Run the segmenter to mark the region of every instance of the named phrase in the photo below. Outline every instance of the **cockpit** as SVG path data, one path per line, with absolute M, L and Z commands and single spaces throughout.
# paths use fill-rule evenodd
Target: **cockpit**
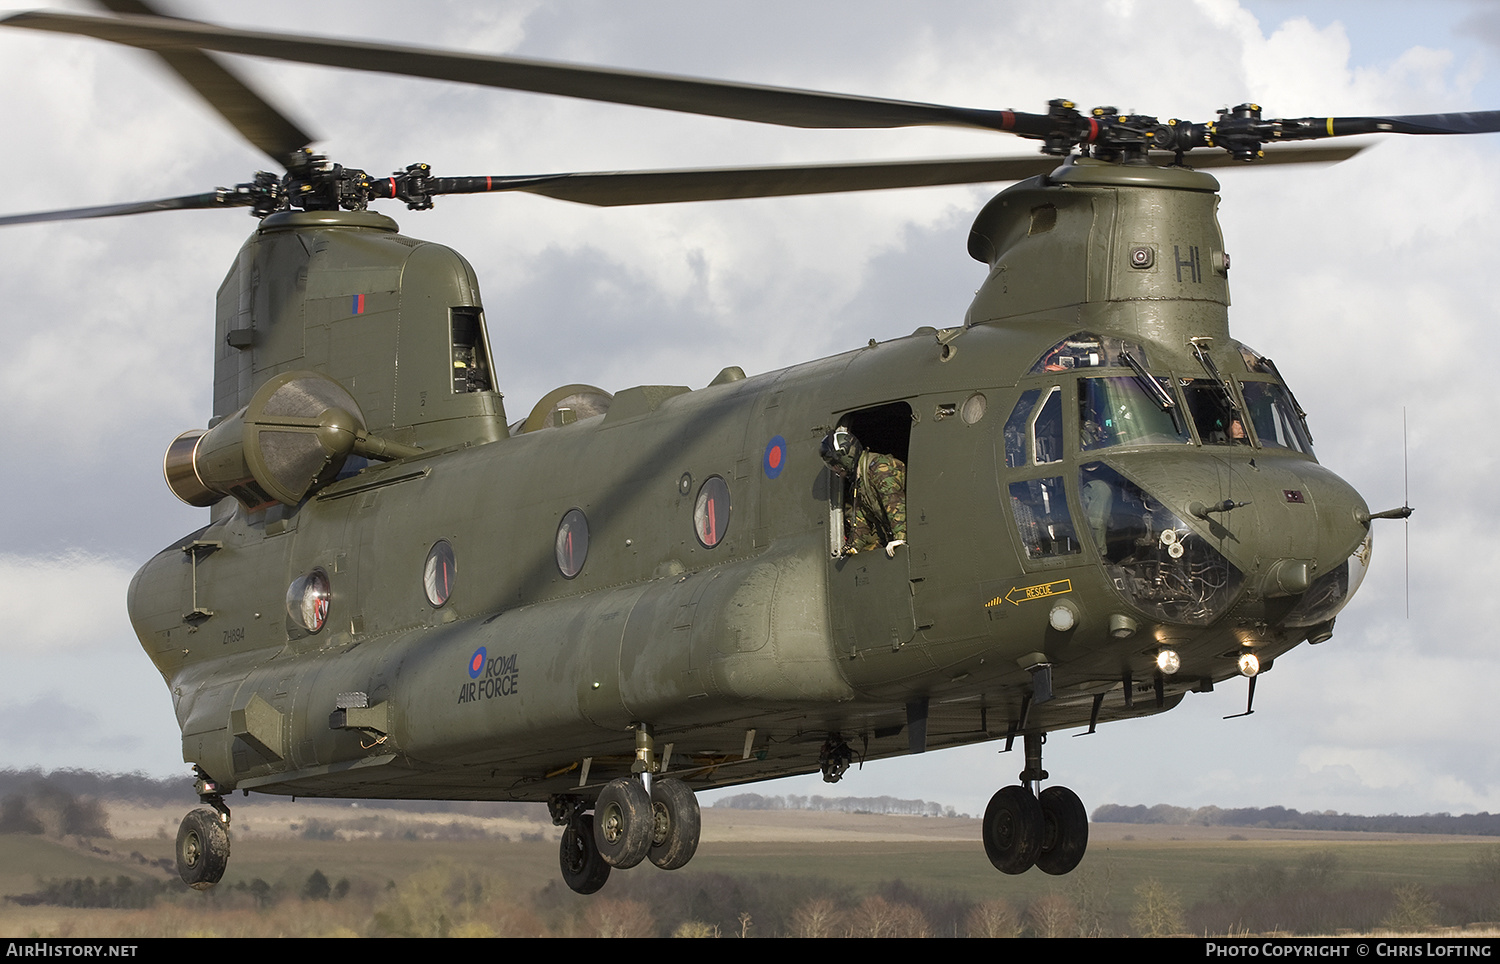
M 1063 395 L 1077 399 L 1079 451 L 1086 452 L 1123 446 L 1195 444 L 1266 447 L 1313 455 L 1304 413 L 1270 361 L 1247 347 L 1238 346 L 1246 371 L 1226 377 L 1202 344 L 1192 345 L 1202 372 L 1151 373 L 1149 356 L 1143 346 L 1121 338 L 1080 333 L 1053 345 L 1030 370 L 1030 376 L 1061 376 L 1051 388 L 1027 388 L 1022 394 L 1005 425 L 1006 463 L 1010 468 L 1061 461 L 1063 454 Z
M 1153 459 L 1142 477 L 1125 455 L 1144 448 L 1187 456 L 1197 448 L 1242 452 L 1251 459 L 1275 451 L 1314 459 L 1304 413 L 1270 360 L 1241 345 L 1233 353 L 1213 352 L 1206 338 L 1178 355 L 1172 371 L 1154 369 L 1147 347 L 1124 338 L 1081 332 L 1056 343 L 1032 366 L 1004 426 L 1005 489 L 1028 569 L 1050 569 L 1095 552 L 1114 588 L 1135 607 L 1160 621 L 1203 626 L 1223 615 L 1238 597 L 1247 577 L 1210 535 L 1248 495 L 1220 491 L 1232 471 L 1215 460 Z M 1344 600 L 1351 589 L 1330 572 L 1325 594 Z M 1302 605 L 1327 620 L 1331 607 L 1310 593 Z

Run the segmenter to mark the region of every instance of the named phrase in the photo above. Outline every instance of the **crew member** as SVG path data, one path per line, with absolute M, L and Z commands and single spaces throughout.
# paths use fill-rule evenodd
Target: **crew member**
M 845 533 L 845 554 L 851 555 L 883 546 L 888 557 L 893 557 L 897 546 L 906 544 L 906 466 L 900 459 L 892 455 L 867 450 L 847 428 L 840 426 L 826 436 L 821 444 L 821 456 L 833 472 L 851 483 L 852 497 L 846 497 L 844 507 Z

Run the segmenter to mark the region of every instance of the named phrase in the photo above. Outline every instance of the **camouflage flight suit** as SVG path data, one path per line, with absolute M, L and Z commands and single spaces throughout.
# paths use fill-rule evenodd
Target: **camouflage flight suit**
M 861 552 L 880 548 L 891 541 L 906 541 L 906 465 L 894 456 L 865 450 L 860 456 L 855 479 L 853 501 L 844 507 L 846 548 Z

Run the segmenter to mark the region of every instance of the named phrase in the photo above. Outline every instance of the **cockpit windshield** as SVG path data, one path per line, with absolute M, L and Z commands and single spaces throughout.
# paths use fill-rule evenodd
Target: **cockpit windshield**
M 1183 392 L 1200 439 L 1206 445 L 1250 445 L 1250 439 L 1239 413 L 1223 385 L 1216 380 L 1208 378 L 1190 378 L 1182 380 Z
M 1191 441 L 1184 425 L 1180 425 L 1171 405 L 1165 405 L 1142 385 L 1142 375 L 1078 379 L 1078 392 L 1080 428 L 1080 448 L 1085 451 L 1123 445 L 1187 443 Z

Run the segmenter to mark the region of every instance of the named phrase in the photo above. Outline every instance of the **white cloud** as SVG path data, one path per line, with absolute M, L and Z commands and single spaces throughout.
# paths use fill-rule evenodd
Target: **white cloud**
M 95 556 L 78 549 L 54 555 L 28 556 L 0 552 L 0 613 L 4 613 L 5 631 L 0 636 L 0 649 L 12 655 L 51 653 L 66 659 L 114 648 L 122 637 L 133 641 L 125 614 L 125 595 L 136 565 Z

